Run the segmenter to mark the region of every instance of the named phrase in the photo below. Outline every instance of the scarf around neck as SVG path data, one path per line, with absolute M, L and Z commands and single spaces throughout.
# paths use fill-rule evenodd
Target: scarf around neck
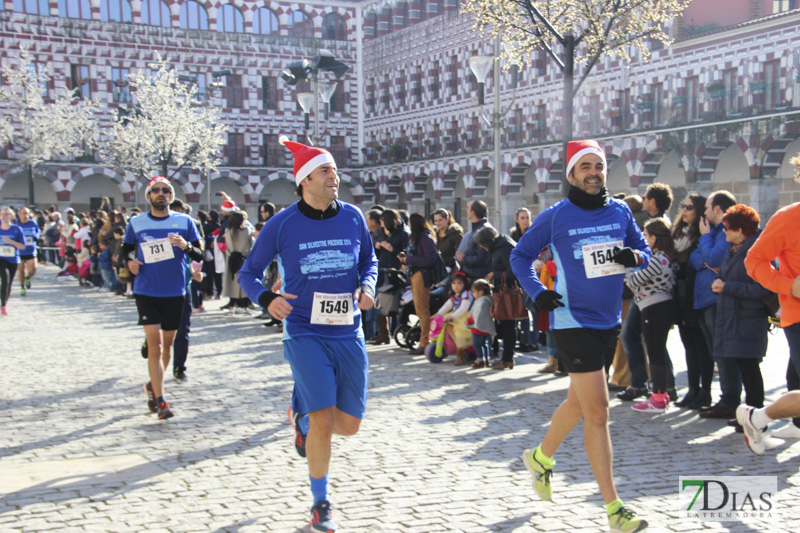
M 595 195 L 589 194 L 571 184 L 568 194 L 568 198 L 572 203 L 581 208 L 589 210 L 597 209 L 608 205 L 609 199 L 606 187 L 602 188 L 599 194 Z

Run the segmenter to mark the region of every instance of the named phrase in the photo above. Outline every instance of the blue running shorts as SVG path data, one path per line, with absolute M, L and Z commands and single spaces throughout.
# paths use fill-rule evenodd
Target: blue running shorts
M 303 414 L 336 406 L 340 411 L 358 418 L 364 418 L 366 406 L 368 374 L 368 359 L 364 338 L 335 339 L 315 337 L 299 337 L 284 340 L 284 357 L 289 362 L 294 379 L 294 388 L 292 398 L 292 409 Z

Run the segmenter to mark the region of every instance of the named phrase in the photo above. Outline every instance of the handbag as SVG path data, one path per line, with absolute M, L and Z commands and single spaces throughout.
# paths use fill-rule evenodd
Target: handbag
M 390 290 L 382 291 L 379 289 L 376 300 L 375 308 L 379 311 L 382 316 L 388 316 L 398 312 L 399 310 L 400 294 L 400 290 Z
M 491 309 L 491 316 L 496 320 L 520 320 L 528 318 L 528 311 L 525 307 L 524 302 L 525 291 L 515 282 L 510 288 L 506 282 L 506 273 L 504 272 L 502 277 L 501 288 L 495 291 L 493 295 L 493 303 Z

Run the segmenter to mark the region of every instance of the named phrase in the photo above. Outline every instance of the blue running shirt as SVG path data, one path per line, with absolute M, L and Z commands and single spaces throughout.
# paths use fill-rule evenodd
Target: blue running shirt
M 20 251 L 20 255 L 36 255 L 37 246 L 36 242 L 40 237 L 41 231 L 37 223 L 30 219 L 25 224 L 18 222 L 17 225 L 21 228 L 25 238 L 24 240 L 26 247 L 24 250 Z
M 12 223 L 9 229 L 5 230 L 0 227 L 0 259 L 4 260 L 9 263 L 16 264 L 20 263 L 20 250 L 13 246 L 4 242 L 2 237 L 8 237 L 16 242 L 20 243 L 24 243 L 24 235 L 19 226 Z
M 314 293 L 339 294 L 352 294 L 362 285 L 368 285 L 374 290 L 377 278 L 377 263 L 370 233 L 362 211 L 349 204 L 340 201 L 340 210 L 334 217 L 322 220 L 313 220 L 300 212 L 296 203 L 270 218 L 263 227 L 246 261 L 238 273 L 239 284 L 253 302 L 257 302 L 265 290 L 261 282 L 264 272 L 273 259 L 277 259 L 282 285 L 281 292 L 297 295 L 298 299 L 286 299 L 294 308 L 284 321 L 284 339 L 307 336 L 334 338 L 363 337 L 360 309 L 349 299 L 353 319 L 352 324 L 344 325 L 312 324 L 311 319 Z
M 646 268 L 652 254 L 627 205 L 620 200 L 610 199 L 608 205 L 591 211 L 577 206 L 567 199 L 547 209 L 536 217 L 511 254 L 512 270 L 525 290 L 533 300 L 546 289 L 540 281 L 532 264 L 544 247 L 549 246 L 557 268 L 555 291 L 562 295 L 564 305 L 553 312 L 552 329 L 590 328 L 595 329 L 609 329 L 621 323 L 622 295 L 625 269 L 610 260 L 612 246 L 629 247 L 640 252 L 643 261 L 639 268 Z
M 170 245 L 165 239 L 174 234 L 180 235 L 188 242 L 200 241 L 200 237 L 193 220 L 186 214 L 169 211 L 169 216 L 162 218 L 153 217 L 149 212 L 134 216 L 129 222 L 124 239 L 124 243 L 136 246 L 137 259 L 143 263 L 140 267 L 134 283 L 134 294 L 155 297 L 175 297 L 185 295 L 187 281 L 186 274 L 186 255 L 183 249 Z M 171 250 L 172 258 L 161 259 L 165 254 L 169 255 Z

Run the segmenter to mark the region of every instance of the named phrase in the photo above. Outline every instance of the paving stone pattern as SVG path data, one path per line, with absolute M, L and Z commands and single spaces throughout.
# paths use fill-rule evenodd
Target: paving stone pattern
M 4 471 L 14 480 L 0 489 L 0 532 L 76 531 L 121 532 L 306 532 L 310 499 L 306 462 L 296 455 L 286 413 L 293 383 L 278 334 L 252 318 L 222 314 L 219 301 L 206 302 L 207 313 L 194 314 L 186 384 L 167 379 L 166 390 L 177 416 L 162 422 L 148 412 L 142 386 L 146 379 L 146 365 L 139 353 L 143 335 L 132 300 L 79 288 L 76 282 L 55 281 L 53 267 L 43 267 L 24 299 L 15 286 L 9 305 L 9 317 L 0 317 L 0 480 Z M 583 448 L 580 425 L 557 451 L 553 503 L 537 500 L 519 454 L 539 442 L 557 405 L 564 399 L 568 379 L 535 373 L 544 354 L 519 357 L 513 371 L 457 369 L 449 361 L 437 366 L 386 345 L 370 350 L 370 394 L 367 417 L 358 436 L 335 439 L 331 487 L 336 519 L 342 532 L 595 532 L 608 530 L 601 499 Z M 753 456 L 725 421 L 699 419 L 695 412 L 674 408 L 659 417 L 637 413 L 626 403 L 611 399 L 611 424 L 616 482 L 621 496 L 649 519 L 652 532 L 677 531 L 789 532 L 800 528 L 798 457 L 800 445 L 780 441 L 762 457 Z M 780 518 L 747 522 L 706 522 L 678 517 L 678 479 L 680 475 L 777 475 Z M 783 392 L 788 349 L 782 333 L 770 337 L 770 351 L 762 366 L 769 399 Z M 685 386 L 685 363 L 677 331 L 672 332 L 669 345 L 680 384 Z

